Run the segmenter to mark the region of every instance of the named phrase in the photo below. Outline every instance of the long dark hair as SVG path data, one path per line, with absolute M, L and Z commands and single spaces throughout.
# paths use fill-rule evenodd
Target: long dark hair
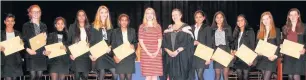
M 245 22 L 244 31 L 249 30 L 247 29 L 251 29 L 251 27 L 249 27 L 248 22 L 244 14 L 241 14 L 237 16 L 237 21 L 235 22 L 237 22 L 239 17 L 243 17 L 243 18 Z M 239 24 L 236 24 L 233 34 L 234 39 L 238 37 L 239 35 L 240 29 L 238 25 Z
M 205 16 L 205 21 L 204 19 L 203 24 L 210 25 L 209 21 L 208 21 L 206 13 L 201 10 L 197 10 L 194 14 L 194 18 L 196 15 L 197 14 L 201 14 L 204 18 Z
M 89 32 L 90 24 L 87 16 L 85 11 L 83 10 L 79 10 L 76 15 L 76 17 L 74 23 L 73 23 L 75 26 L 76 27 L 75 30 L 76 35 L 74 36 L 78 39 L 75 41 L 79 41 L 80 39 L 80 25 L 78 19 L 78 14 L 81 12 L 83 12 L 85 16 L 85 23 L 84 27 L 86 31 L 87 37 L 88 40 L 89 38 Z
M 214 16 L 212 26 L 211 24 L 212 28 L 217 28 L 218 27 L 216 21 L 215 20 L 217 15 L 221 14 L 223 17 L 223 21 L 222 28 L 226 27 L 224 26 L 229 26 L 226 19 L 225 14 L 221 11 L 217 11 L 219 12 L 216 12 Z
M 287 19 L 286 23 L 283 28 L 284 31 L 283 31 L 285 35 L 291 30 L 292 26 L 292 24 L 290 18 L 289 19 L 290 12 L 295 11 L 298 13 L 299 17 L 297 22 L 296 29 L 295 29 L 297 34 L 303 34 L 304 32 L 304 27 L 303 23 L 301 19 L 301 15 L 299 10 L 297 8 L 293 8 L 289 10 L 287 15 Z

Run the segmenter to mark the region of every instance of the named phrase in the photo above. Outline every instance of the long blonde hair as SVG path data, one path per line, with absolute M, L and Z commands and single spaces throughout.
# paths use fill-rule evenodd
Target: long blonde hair
M 154 9 L 150 7 L 146 8 L 144 13 L 143 22 L 142 24 L 147 24 L 148 22 L 146 18 L 148 16 L 146 15 L 147 11 L 152 10 L 154 14 L 153 21 L 154 28 L 158 23 L 156 18 L 156 14 Z
M 268 15 L 271 21 L 270 20 L 270 25 L 271 29 L 270 27 L 270 33 L 268 39 L 271 39 L 276 38 L 276 31 L 274 22 L 273 17 L 271 13 L 272 12 L 267 11 L 263 13 L 262 13 L 260 21 L 260 27 L 257 37 L 259 39 L 264 39 L 265 34 L 267 34 L 266 31 L 265 25 L 263 23 L 263 18 L 262 20 L 263 16 Z
M 93 23 L 94 28 L 98 30 L 99 28 L 104 27 L 105 27 L 105 25 L 107 30 L 112 29 L 112 26 L 110 18 L 109 9 L 105 6 L 103 5 L 99 7 L 96 13 L 95 19 Z M 106 9 L 108 13 L 108 15 L 106 19 L 105 23 L 102 23 L 100 12 L 102 9 Z

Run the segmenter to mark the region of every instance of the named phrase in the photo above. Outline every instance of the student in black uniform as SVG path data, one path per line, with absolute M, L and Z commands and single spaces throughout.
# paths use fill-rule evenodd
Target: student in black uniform
M 206 18 L 207 14 L 206 16 L 202 10 L 199 10 L 195 12 L 194 15 L 195 20 L 196 24 L 192 26 L 192 29 L 193 35 L 195 38 L 194 45 L 197 46 L 199 44 L 203 44 L 209 47 L 212 47 L 211 36 L 210 32 L 211 30 L 207 19 Z M 206 61 L 198 57 L 194 56 L 194 58 L 193 65 L 197 74 L 198 80 L 204 80 L 204 78 L 203 74 L 205 70 L 209 68 L 210 61 Z M 204 52 L 203 54 L 205 54 Z
M 221 11 L 217 11 L 214 16 L 212 26 L 211 24 L 212 32 L 212 38 L 213 48 L 215 49 L 220 48 L 229 53 L 231 52 L 232 35 L 232 31 L 231 26 L 228 25 L 227 22 L 226 18 L 223 12 Z M 229 71 L 229 67 L 232 67 L 232 62 L 230 63 L 228 67 L 226 67 L 215 61 L 214 62 L 215 76 L 215 80 L 220 80 L 221 78 L 221 72 L 223 69 L 223 78 L 224 80 L 228 80 Z
M 257 33 L 257 40 L 262 40 L 270 43 L 276 46 L 279 46 L 281 41 L 281 36 L 280 29 L 276 28 L 274 24 L 274 21 L 272 15 L 269 11 L 265 12 L 261 15 L 260 23 L 260 27 Z M 272 72 L 276 72 L 277 65 L 276 64 L 276 60 L 279 55 L 279 48 L 278 48 L 274 56 L 268 57 L 262 56 L 258 56 L 258 61 L 256 65 L 256 67 L 260 70 L 262 70 L 263 75 L 263 79 L 266 80 L 270 80 L 272 73 Z M 260 55 L 263 53 L 257 53 Z
M 19 52 L 14 53 L 10 55 L 5 56 L 3 52 L 5 51 L 5 48 L 0 45 L 1 53 L 1 70 L 2 68 L 1 77 L 5 77 L 5 80 L 15 80 L 17 76 L 18 77 L 19 77 L 23 75 L 22 62 L 22 58 Z M 10 14 L 7 14 L 4 21 L 5 25 L 5 31 L 1 31 L 1 41 L 4 41 L 13 38 L 17 36 L 21 37 L 21 35 L 19 31 L 14 30 L 15 21 L 15 17 L 14 15 L 9 13 Z M 23 43 L 22 41 L 21 43 Z
M 284 36 L 283 37 L 288 40 L 299 43 L 304 45 L 304 49 L 300 50 L 300 53 L 301 55 L 299 59 L 297 59 L 287 55 L 282 55 L 284 56 L 283 73 L 289 75 L 289 80 L 300 80 L 300 75 L 303 75 L 305 71 L 304 72 L 305 64 L 304 60 L 305 58 L 305 45 L 306 41 L 305 37 L 306 33 L 305 32 L 306 30 L 305 26 L 302 21 L 300 16 L 300 12 L 297 8 L 293 8 L 291 9 L 290 9 L 287 15 L 287 19 L 286 23 L 283 27 L 283 32 Z
M 244 15 L 243 14 L 239 14 L 237 18 L 237 24 L 234 30 L 233 34 L 234 42 L 232 46 L 233 46 L 234 54 L 235 54 L 239 47 L 243 44 L 252 50 L 255 50 L 255 34 L 253 28 L 249 26 L 247 21 Z M 248 78 L 248 74 L 251 67 L 250 66 L 254 64 L 252 63 L 248 63 L 248 64 L 244 62 L 240 59 L 237 57 L 236 61 L 234 63 L 234 69 L 235 67 L 238 75 L 238 79 L 241 80 L 249 80 Z M 245 54 L 247 54 L 246 52 Z
M 181 21 L 182 15 L 182 14 L 181 10 L 177 9 L 173 9 L 172 12 L 172 19 L 174 22 L 174 24 L 172 24 L 168 27 L 170 28 L 166 30 L 165 29 L 162 43 L 163 51 L 164 49 L 166 53 L 163 58 L 165 58 L 164 61 L 166 64 L 164 62 L 163 66 L 165 66 L 165 69 L 164 69 L 166 73 L 164 75 L 169 77 L 170 80 L 194 80 L 194 70 L 192 69 L 193 55 L 194 50 L 193 39 L 193 34 L 191 31 L 191 27 L 185 23 Z
M 59 56 L 48 60 L 48 64 L 49 68 L 48 67 L 49 72 L 51 75 L 51 79 L 54 80 L 64 80 L 65 78 L 65 74 L 68 74 L 69 72 L 69 54 L 64 54 L 66 55 Z M 47 39 L 47 43 L 48 45 L 56 43 L 61 42 L 65 45 L 60 47 L 62 48 L 61 49 L 67 50 L 66 45 L 68 44 L 67 41 L 68 32 L 66 26 L 66 22 L 64 18 L 62 17 L 57 17 L 54 22 L 54 24 L 56 31 L 49 34 Z M 45 55 L 49 55 L 52 51 L 45 51 Z
M 137 42 L 138 42 L 136 37 L 136 33 L 134 29 L 128 27 L 130 22 L 129 16 L 126 14 L 121 14 L 118 18 L 118 24 L 119 28 L 115 29 L 112 34 L 111 37 L 111 48 L 114 49 L 121 45 L 121 44 L 125 43 L 129 43 L 131 44 L 130 47 L 135 50 L 136 50 L 137 46 Z M 119 74 L 120 78 L 120 80 L 126 80 L 124 79 L 131 80 L 132 80 L 132 74 L 135 73 L 135 63 L 136 55 L 137 54 L 133 53 L 132 54 L 121 60 L 118 59 L 115 54 L 114 58 L 117 64 L 116 65 L 116 73 Z
M 28 54 L 27 53 L 25 57 L 26 65 L 26 70 L 29 71 L 30 71 L 31 80 L 39 80 L 42 76 L 44 70 L 47 70 L 47 57 L 43 54 L 44 48 L 42 47 L 36 51 L 32 50 L 30 45 L 29 40 L 35 36 L 41 33 L 45 35 L 47 38 L 46 32 L 47 34 L 47 25 L 40 21 L 41 15 L 41 10 L 39 6 L 37 5 L 33 5 L 28 8 L 28 14 L 31 20 L 23 24 L 22 32 L 24 43 L 25 41 L 25 48 Z
M 90 46 L 93 46 L 103 40 L 107 41 L 106 42 L 109 46 L 108 52 L 100 57 L 95 57 L 91 56 L 92 61 L 95 61 L 95 67 L 99 72 L 99 80 L 104 80 L 105 73 L 105 69 L 109 69 L 112 73 L 113 80 L 117 80 L 117 76 L 115 73 L 115 63 L 113 57 L 113 53 L 108 53 L 111 51 L 110 44 L 112 40 L 111 41 L 110 35 L 111 37 L 112 24 L 111 22 L 108 8 L 105 6 L 100 6 L 98 10 L 97 11 L 95 19 L 91 28 L 91 37 L 92 35 L 90 42 Z
M 86 14 L 84 10 L 79 10 L 77 13 L 74 23 L 70 25 L 68 33 L 68 45 L 71 45 L 80 41 L 84 41 L 89 42 L 90 40 L 90 25 Z M 76 58 L 71 55 L 70 54 L 70 58 L 73 60 L 72 63 L 71 67 L 72 71 L 74 71 L 75 78 L 76 80 L 80 80 L 82 77 L 82 80 L 86 80 L 88 78 L 88 74 L 91 69 L 91 61 L 89 55 L 90 53 L 88 52 Z

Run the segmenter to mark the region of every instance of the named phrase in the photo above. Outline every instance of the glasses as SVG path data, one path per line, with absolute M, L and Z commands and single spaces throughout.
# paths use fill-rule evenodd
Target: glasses
M 31 13 L 36 14 L 40 14 L 42 12 L 40 11 L 31 11 Z

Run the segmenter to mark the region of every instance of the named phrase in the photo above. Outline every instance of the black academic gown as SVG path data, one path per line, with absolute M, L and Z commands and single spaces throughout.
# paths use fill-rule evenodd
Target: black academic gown
M 164 33 L 163 37 L 162 46 L 163 49 L 167 48 L 168 49 L 172 51 L 174 51 L 178 49 L 179 47 L 183 47 L 185 49 L 179 53 L 178 54 L 177 56 L 173 57 L 172 57 L 165 51 L 163 58 L 164 73 L 166 73 L 163 75 L 169 75 L 170 78 L 174 78 L 182 80 L 193 80 L 194 74 L 194 70 L 193 72 L 192 66 L 194 51 L 193 39 L 191 35 L 187 33 L 182 31 L 178 31 L 176 35 L 175 42 L 175 46 L 172 46 L 171 35 L 173 32 Z M 184 24 L 181 28 L 188 26 L 187 24 Z
M 233 46 L 233 50 L 237 50 L 238 48 L 238 43 L 239 43 L 239 45 L 240 47 L 243 43 L 245 45 L 252 50 L 255 50 L 255 46 L 256 42 L 255 44 L 256 39 L 255 39 L 256 37 L 254 31 L 251 27 L 247 26 L 249 27 L 245 27 L 245 29 L 241 37 L 240 42 L 239 42 L 238 41 L 240 34 L 241 30 L 240 32 L 240 29 L 235 30 L 233 33 L 234 40 L 233 43 L 234 41 Z M 236 57 L 236 59 L 234 63 L 234 68 L 239 69 L 249 69 L 250 67 L 238 57 Z M 253 64 L 257 61 L 255 60 Z
M 1 77 L 18 77 L 23 75 L 22 62 L 23 64 L 22 58 L 19 52 L 17 52 L 7 56 L 6 57 L 2 51 L 1 53 L 1 63 L 2 61 L 1 66 L 2 72 Z M 1 42 L 7 40 L 6 37 L 6 31 L 1 31 Z M 15 36 L 20 36 L 21 38 L 21 36 L 20 32 L 15 30 L 14 32 Z
M 271 61 L 267 58 L 269 57 L 262 56 L 258 56 L 257 59 L 257 63 L 256 65 L 257 69 L 262 70 L 266 70 L 274 72 L 276 72 L 277 66 L 277 59 L 273 60 L 275 61 Z M 280 29 L 276 28 L 276 38 L 266 40 L 268 41 L 266 42 L 268 42 L 274 45 L 279 46 L 281 42 L 281 36 Z M 280 48 L 278 47 L 275 53 L 275 56 L 276 54 L 279 58 L 280 57 L 279 50 L 280 52 Z M 257 38 L 256 44 L 258 43 L 258 39 Z
M 50 73 L 54 73 L 67 74 L 69 73 L 69 69 L 70 59 L 69 54 L 65 53 L 67 54 L 53 58 L 49 59 L 48 62 L 48 67 L 49 67 L 48 69 Z M 47 43 L 48 45 L 58 43 L 59 41 L 58 42 L 58 37 L 57 35 L 61 33 L 57 32 L 53 32 L 49 34 L 48 33 Z M 68 36 L 67 33 L 62 33 L 63 37 L 63 38 L 61 42 L 63 43 L 67 50 L 68 50 L 68 46 L 67 37 Z
M 39 48 L 41 49 L 36 50 L 36 54 L 35 55 L 31 55 L 27 53 L 26 53 L 25 57 L 26 65 L 26 70 L 29 71 L 40 71 L 47 70 L 47 57 L 43 54 L 44 48 L 44 47 Z M 23 25 L 22 32 L 23 38 L 25 45 L 25 49 L 28 48 L 32 49 L 31 48 L 30 45 L 29 40 L 35 36 L 36 36 L 35 32 L 34 25 L 33 23 L 29 21 L 29 22 L 24 23 Z M 46 32 L 47 34 L 47 28 L 46 24 L 45 24 L 42 22 L 39 23 L 40 27 L 41 33 Z
M 299 59 L 294 58 L 290 56 L 284 55 L 283 56 L 283 73 L 286 74 L 296 74 L 303 75 L 305 74 L 304 70 L 305 72 L 305 54 L 303 55 L 301 55 Z M 304 50 L 306 47 L 306 26 L 304 26 L 304 32 L 301 34 L 299 34 L 297 35 L 298 39 L 297 39 L 298 41 L 297 42 L 304 45 Z M 286 39 L 287 35 L 284 34 L 284 39 Z M 283 27 L 283 31 L 285 31 L 284 28 L 286 27 Z
M 123 59 L 118 63 L 116 65 L 116 73 L 121 74 L 128 74 L 135 73 L 135 63 L 136 55 L 137 54 L 133 53 L 127 57 Z M 111 42 L 112 50 L 116 48 L 122 44 L 123 44 L 123 38 L 121 28 L 117 28 L 116 30 L 115 28 L 111 36 L 112 37 L 111 40 L 112 40 Z M 135 46 L 135 51 L 137 48 L 137 43 L 138 43 L 135 30 L 132 28 L 128 28 L 127 31 L 128 41 Z
M 197 41 L 200 43 L 212 48 L 211 31 L 210 26 L 206 24 L 202 24 L 202 25 L 199 30 L 198 32 Z M 197 69 L 197 68 L 201 68 L 208 69 L 209 67 L 209 65 L 205 65 L 205 63 L 206 61 L 196 56 L 194 56 L 193 67 Z M 192 26 L 192 30 L 193 36 L 197 36 L 194 34 L 195 30 L 195 26 Z M 196 45 L 195 48 L 193 49 L 196 49 Z M 204 52 L 203 54 L 205 54 Z
M 83 72 L 88 73 L 91 69 L 91 65 L 92 65 L 90 57 L 89 58 L 90 53 L 88 52 L 76 58 L 71 63 L 71 70 L 75 72 Z M 78 24 L 71 24 L 69 28 L 68 35 L 68 45 L 71 45 L 80 41 L 80 28 L 76 25 Z M 90 26 L 88 25 L 84 27 L 86 28 L 85 29 L 87 37 L 87 42 L 90 41 L 90 28 L 89 28 Z M 71 54 L 70 52 L 69 54 Z
M 98 58 L 97 59 L 95 62 L 95 68 L 99 70 L 114 68 L 115 68 L 115 63 L 113 57 L 113 53 L 107 53 Z M 95 36 L 93 37 L 91 37 L 90 44 L 90 46 L 93 46 L 103 40 L 102 29 L 100 29 L 98 30 L 93 27 L 91 27 L 91 36 Z M 111 41 L 111 36 L 112 30 L 107 30 L 106 33 L 107 31 L 106 35 L 107 33 L 107 40 L 104 41 L 109 45 L 110 45 Z
M 212 38 L 211 38 L 212 40 L 212 44 L 214 49 L 216 50 L 218 48 L 222 49 L 230 54 L 230 52 L 232 48 L 232 47 L 231 45 L 233 40 L 232 35 L 232 30 L 231 26 L 227 25 L 228 26 L 224 26 L 223 29 L 225 32 L 225 39 L 226 45 L 222 45 L 216 46 L 215 41 L 216 41 L 215 38 L 215 33 L 218 28 L 216 27 L 218 26 L 212 26 L 212 34 L 211 32 Z M 226 67 L 224 66 L 219 63 L 215 61 L 214 62 L 214 69 L 222 69 Z M 229 63 L 228 67 L 232 67 L 233 65 L 233 59 L 230 64 Z

